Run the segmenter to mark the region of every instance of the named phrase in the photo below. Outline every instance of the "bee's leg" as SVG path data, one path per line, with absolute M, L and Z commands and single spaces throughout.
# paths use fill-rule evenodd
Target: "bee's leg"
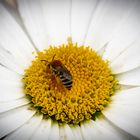
M 57 83 L 56 79 L 54 75 L 52 75 L 51 78 L 52 84 L 54 88 L 57 84 Z

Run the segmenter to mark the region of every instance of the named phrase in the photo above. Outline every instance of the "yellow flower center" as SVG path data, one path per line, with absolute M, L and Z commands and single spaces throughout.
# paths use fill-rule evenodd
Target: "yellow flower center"
M 55 47 L 51 46 L 48 50 L 44 50 L 43 52 L 39 52 L 32 64 L 29 68 L 25 70 L 25 75 L 23 79 L 25 86 L 25 93 L 31 97 L 31 100 L 35 107 L 36 107 L 46 116 L 56 120 L 61 123 L 78 124 L 82 121 L 95 118 L 97 113 L 102 111 L 109 102 L 110 101 L 110 97 L 114 92 L 118 82 L 117 81 L 112 74 L 107 62 L 106 62 L 94 51 L 88 47 L 82 46 L 78 46 L 77 44 L 73 44 L 70 42 L 67 44 L 63 44 L 60 46 Z M 69 89 L 66 88 L 61 80 L 60 75 L 56 75 L 48 65 L 54 60 L 59 60 L 62 64 L 70 73 L 72 77 L 72 87 Z

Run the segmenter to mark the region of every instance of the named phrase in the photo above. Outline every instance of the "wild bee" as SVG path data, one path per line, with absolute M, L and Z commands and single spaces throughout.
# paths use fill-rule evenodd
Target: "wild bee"
M 71 89 L 73 81 L 72 80 L 72 76 L 69 70 L 64 66 L 60 60 L 54 60 L 55 55 L 54 54 L 52 61 L 50 63 L 46 60 L 40 60 L 43 61 L 47 61 L 48 62 L 48 66 L 51 71 L 53 74 L 54 75 L 58 77 L 59 77 L 60 80 L 66 89 L 67 88 L 69 91 Z

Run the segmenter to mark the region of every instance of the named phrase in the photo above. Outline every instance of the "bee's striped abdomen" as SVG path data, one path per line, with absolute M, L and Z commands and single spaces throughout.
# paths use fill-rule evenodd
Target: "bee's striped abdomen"
M 60 62 L 62 61 L 56 60 L 52 61 L 52 62 L 48 64 L 49 68 L 51 69 L 53 74 L 57 77 L 59 77 L 60 82 L 61 81 L 65 88 L 67 88 L 69 91 L 71 89 L 73 81 L 72 83 L 72 76 L 70 72 L 71 71 L 67 71 L 69 70 Z
M 60 75 L 60 79 L 63 84 L 66 88 L 70 90 L 72 86 L 72 80 L 66 78 L 62 75 Z

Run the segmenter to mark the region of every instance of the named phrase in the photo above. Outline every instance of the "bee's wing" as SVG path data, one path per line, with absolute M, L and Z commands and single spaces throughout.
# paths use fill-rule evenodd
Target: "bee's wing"
M 68 70 L 64 65 L 62 69 L 61 68 L 61 73 L 66 79 L 71 80 L 72 80 L 72 77 L 70 71 L 68 71 Z

